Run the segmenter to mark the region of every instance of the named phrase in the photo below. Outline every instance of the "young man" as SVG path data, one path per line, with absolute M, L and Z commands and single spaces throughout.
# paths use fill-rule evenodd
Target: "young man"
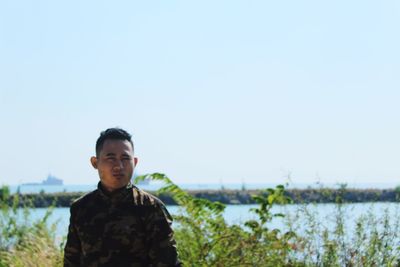
M 64 253 L 64 266 L 181 266 L 178 260 L 176 248 L 171 227 L 172 219 L 162 202 L 158 199 L 131 184 L 131 179 L 138 160 L 134 155 L 134 147 L 130 134 L 120 128 L 111 128 L 102 132 L 96 143 L 96 156 L 91 158 L 91 164 L 98 172 L 100 179 L 97 189 L 76 200 L 71 206 L 71 215 L 68 235 Z

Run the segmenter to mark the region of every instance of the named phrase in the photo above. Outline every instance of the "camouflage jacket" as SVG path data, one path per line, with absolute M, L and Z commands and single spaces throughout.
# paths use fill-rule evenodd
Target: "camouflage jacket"
M 67 240 L 64 252 L 64 266 L 83 266 L 88 267 L 97 266 L 181 266 L 178 260 L 176 248 L 171 227 L 172 219 L 162 202 L 158 199 L 132 185 L 129 185 L 110 194 L 105 193 L 99 182 L 98 189 L 81 197 L 72 204 L 70 209 L 71 214 Z

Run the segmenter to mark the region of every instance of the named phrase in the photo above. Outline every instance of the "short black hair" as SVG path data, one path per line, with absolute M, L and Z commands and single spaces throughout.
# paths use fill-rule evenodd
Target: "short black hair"
M 99 137 L 96 142 L 96 156 L 98 157 L 105 141 L 108 139 L 115 140 L 126 140 L 130 142 L 132 146 L 132 149 L 134 149 L 134 145 L 132 140 L 132 136 L 126 131 L 120 128 L 116 127 L 114 128 L 109 128 L 104 131 L 101 132 Z

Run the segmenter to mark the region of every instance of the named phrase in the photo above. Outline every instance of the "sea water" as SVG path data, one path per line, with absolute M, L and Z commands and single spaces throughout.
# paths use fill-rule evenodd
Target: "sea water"
M 308 226 L 308 220 L 304 214 L 304 210 L 307 209 L 309 213 L 313 215 L 315 220 L 320 228 L 332 231 L 335 229 L 338 212 L 338 205 L 329 203 L 327 204 L 303 204 L 277 205 L 272 208 L 271 213 L 281 213 L 285 214 L 285 218 L 276 218 L 267 223 L 268 229 L 278 229 L 282 231 L 289 231 L 288 221 L 291 221 L 297 233 L 302 233 L 306 231 Z M 357 220 L 362 216 L 372 214 L 379 218 L 383 216 L 386 209 L 392 222 L 398 218 L 400 209 L 400 203 L 394 203 L 382 202 L 380 203 L 363 203 L 343 204 L 341 208 L 343 212 L 343 216 L 345 231 L 349 233 L 349 239 L 355 229 Z M 226 205 L 223 216 L 228 224 L 238 224 L 242 225 L 247 221 L 253 219 L 257 219 L 257 215 L 251 210 L 258 207 L 258 205 Z M 57 240 L 62 240 L 67 235 L 70 213 L 68 208 L 54 208 L 49 219 L 49 223 L 57 222 L 57 226 L 56 230 Z M 30 210 L 31 212 L 31 219 L 35 220 L 43 218 L 48 208 L 34 208 Z M 180 206 L 167 206 L 169 211 L 173 216 L 182 212 Z

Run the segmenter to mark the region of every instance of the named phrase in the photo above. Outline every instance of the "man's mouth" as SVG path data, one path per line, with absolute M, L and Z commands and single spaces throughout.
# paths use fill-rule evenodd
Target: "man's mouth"
M 124 174 L 120 173 L 115 173 L 112 175 L 116 178 L 123 178 L 124 176 Z

